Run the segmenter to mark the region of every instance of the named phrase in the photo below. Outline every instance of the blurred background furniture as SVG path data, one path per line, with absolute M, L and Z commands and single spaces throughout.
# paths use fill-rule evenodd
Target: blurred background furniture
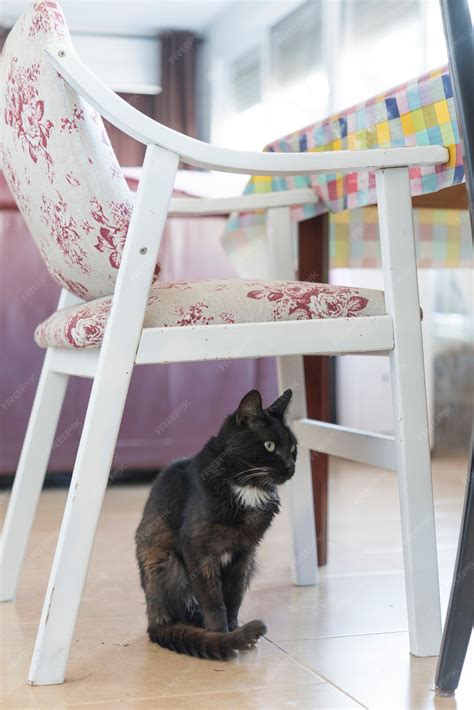
M 459 683 L 474 623 L 474 423 L 471 432 L 471 448 L 464 507 L 459 538 L 457 557 L 453 577 L 450 597 L 435 680 L 437 695 L 453 695 Z M 470 206 L 471 225 L 474 225 L 473 199 L 474 181 L 474 32 L 473 20 L 467 0 L 441 0 L 441 4 L 450 68 L 453 79 L 455 99 L 459 120 L 462 148 Z

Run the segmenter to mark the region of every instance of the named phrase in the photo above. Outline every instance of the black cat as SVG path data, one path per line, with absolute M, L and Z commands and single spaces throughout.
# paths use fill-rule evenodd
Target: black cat
M 227 659 L 244 650 L 251 648 L 266 631 L 265 623 L 257 620 L 238 626 L 239 608 L 254 571 L 256 548 L 280 507 L 277 486 L 294 476 L 297 441 L 283 419 L 292 395 L 288 389 L 269 408 L 264 410 L 259 392 L 254 389 L 243 398 L 237 410 L 226 418 L 217 436 L 212 437 L 196 456 L 174 462 L 159 474 L 152 487 L 136 536 L 136 550 L 142 585 L 146 596 L 149 638 L 167 649 L 205 658 Z

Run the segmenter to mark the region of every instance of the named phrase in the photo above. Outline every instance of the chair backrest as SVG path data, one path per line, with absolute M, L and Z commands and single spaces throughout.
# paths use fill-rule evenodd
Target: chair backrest
M 53 278 L 62 286 L 80 297 L 88 300 L 113 293 L 132 210 L 132 197 L 107 136 L 101 117 L 71 89 L 50 64 L 43 50 L 49 44 L 60 41 L 72 45 L 62 10 L 54 0 L 43 0 L 33 4 L 19 19 L 9 34 L 4 47 L 0 69 L 0 139 L 2 166 L 10 189 Z

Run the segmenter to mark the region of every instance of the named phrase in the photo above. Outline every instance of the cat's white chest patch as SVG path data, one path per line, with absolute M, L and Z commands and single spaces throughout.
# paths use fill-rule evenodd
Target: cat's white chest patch
M 227 552 L 221 555 L 220 559 L 220 563 L 222 567 L 227 567 L 225 566 L 229 565 L 232 560 L 233 555 L 231 553 Z
M 266 491 L 261 489 L 248 486 L 240 486 L 234 485 L 233 488 L 234 493 L 238 501 L 245 507 L 249 509 L 255 509 L 262 508 L 269 502 L 274 499 L 274 493 L 271 491 Z

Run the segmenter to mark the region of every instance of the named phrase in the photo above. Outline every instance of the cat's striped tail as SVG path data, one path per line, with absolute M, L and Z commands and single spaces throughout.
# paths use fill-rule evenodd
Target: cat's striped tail
M 177 652 L 208 659 L 227 660 L 235 656 L 236 651 L 245 651 L 254 647 L 259 638 L 267 632 L 267 628 L 262 621 L 254 620 L 230 632 L 214 632 L 189 624 L 181 623 L 165 625 L 150 625 L 147 630 L 151 641 L 163 647 Z

